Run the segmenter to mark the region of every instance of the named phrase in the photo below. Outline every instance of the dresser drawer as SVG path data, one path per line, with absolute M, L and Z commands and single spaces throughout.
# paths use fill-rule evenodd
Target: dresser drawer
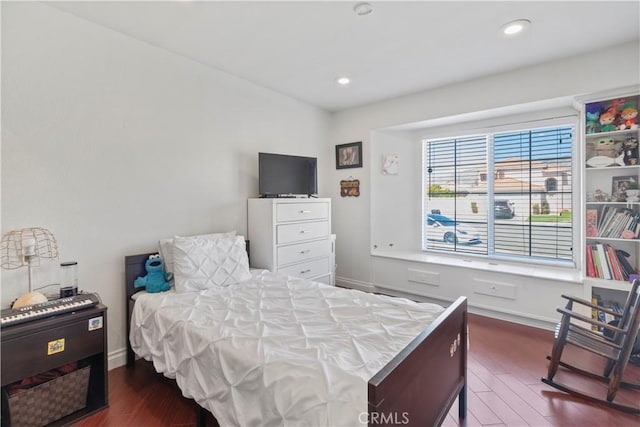
M 307 242 L 286 246 L 277 247 L 277 263 L 279 267 L 285 265 L 310 259 L 330 255 L 330 243 L 328 239 L 323 240 Z
M 276 221 L 279 222 L 298 221 L 309 220 L 328 219 L 329 215 L 329 203 L 284 203 L 276 205 Z
M 329 259 L 328 257 L 296 264 L 288 267 L 278 269 L 279 272 L 292 276 L 303 278 L 310 278 L 329 273 Z
M 312 221 L 314 222 L 297 223 L 281 225 L 277 225 L 277 244 L 283 244 L 299 242 L 309 240 L 318 239 L 329 236 L 329 225 L 328 221 Z

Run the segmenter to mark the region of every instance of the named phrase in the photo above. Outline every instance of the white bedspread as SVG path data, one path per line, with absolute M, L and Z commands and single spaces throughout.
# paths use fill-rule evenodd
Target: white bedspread
M 157 371 L 175 379 L 186 397 L 193 398 L 202 406 L 212 412 L 222 426 L 319 426 L 360 425 L 366 422 L 368 380 L 376 373 L 444 310 L 439 306 L 333 287 L 260 270 L 249 282 L 193 293 L 152 293 L 141 295 L 136 300 L 130 336 L 132 347 L 139 356 L 152 361 Z

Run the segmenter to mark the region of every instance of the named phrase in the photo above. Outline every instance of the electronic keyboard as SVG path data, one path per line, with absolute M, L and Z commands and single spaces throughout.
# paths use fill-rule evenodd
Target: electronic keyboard
M 86 309 L 95 306 L 102 302 L 97 294 L 89 293 L 83 293 L 73 296 L 52 300 L 15 309 L 5 309 L 1 310 L 0 327 L 12 326 L 18 324 L 63 313 Z

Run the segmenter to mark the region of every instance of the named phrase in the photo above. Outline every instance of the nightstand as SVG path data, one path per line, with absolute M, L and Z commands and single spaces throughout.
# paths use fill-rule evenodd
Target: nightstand
M 101 304 L 89 308 L 62 314 L 12 326 L 4 327 L 1 332 L 2 357 L 1 364 L 2 410 L 2 426 L 12 426 L 9 401 L 14 398 L 7 395 L 7 386 L 18 381 L 58 368 L 73 362 L 78 362 L 80 366 L 90 366 L 85 372 L 88 377 L 88 385 L 86 393 L 86 406 L 50 423 L 51 426 L 63 425 L 87 416 L 108 406 L 107 347 L 107 307 Z M 38 387 L 14 395 L 25 394 Z M 56 387 L 60 387 L 65 381 L 61 381 Z M 58 381 L 58 377 L 49 382 Z M 62 388 L 59 393 L 67 391 Z

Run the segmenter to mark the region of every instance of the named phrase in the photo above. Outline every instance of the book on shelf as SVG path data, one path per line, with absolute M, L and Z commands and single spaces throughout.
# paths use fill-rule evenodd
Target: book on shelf
M 591 223 L 590 215 L 595 216 L 589 212 L 596 209 L 587 209 L 586 225 L 587 237 L 620 238 L 637 239 L 640 228 L 640 213 L 627 208 L 620 208 L 612 206 L 608 206 L 603 209 L 600 223 L 596 222 L 595 235 Z M 596 221 L 597 221 L 597 210 L 595 214 Z
M 595 265 L 593 259 L 593 257 L 591 245 L 587 245 L 586 250 L 587 272 L 587 276 L 590 277 L 597 277 L 597 272 L 596 274 Z
M 592 304 L 600 307 L 605 308 L 621 316 L 623 311 L 623 305 L 616 301 L 603 300 L 601 296 L 597 294 L 593 294 L 591 300 Z M 593 320 L 595 320 L 606 323 L 610 323 L 613 321 L 618 319 L 618 317 L 612 314 L 599 310 L 595 308 L 591 308 L 591 316 Z M 603 328 L 597 325 L 592 325 L 592 330 L 597 331 L 603 332 Z
M 587 276 L 609 280 L 627 281 L 630 275 L 636 273 L 634 269 L 627 259 L 631 255 L 622 249 L 617 249 L 607 244 L 595 243 L 586 245 L 586 256 Z
M 597 213 L 598 213 L 597 209 L 586 209 L 586 237 L 597 237 L 598 232 L 597 221 Z
M 631 275 L 636 274 L 636 272 L 629 262 L 628 262 L 627 258 L 630 257 L 630 254 L 620 249 L 616 250 L 617 257 L 626 274 L 626 279 L 624 280 L 628 280 Z
M 609 260 L 607 259 L 605 249 L 602 244 L 596 244 L 597 252 L 600 262 L 601 269 L 601 273 L 604 279 L 610 280 L 612 278 L 611 273 L 611 268 L 609 264 Z

